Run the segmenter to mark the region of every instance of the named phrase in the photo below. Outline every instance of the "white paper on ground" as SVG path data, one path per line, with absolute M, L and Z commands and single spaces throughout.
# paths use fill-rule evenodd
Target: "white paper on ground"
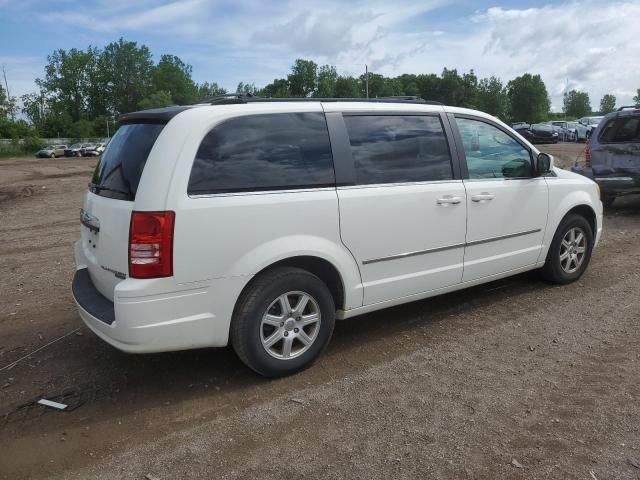
M 52 401 L 45 399 L 41 399 L 36 403 L 43 405 L 58 409 L 63 410 L 67 408 L 67 405 L 58 402 Z

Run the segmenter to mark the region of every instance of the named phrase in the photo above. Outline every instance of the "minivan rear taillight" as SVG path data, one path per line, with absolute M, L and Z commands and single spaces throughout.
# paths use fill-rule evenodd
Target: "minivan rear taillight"
M 587 167 L 591 167 L 592 158 L 591 157 L 591 153 L 589 145 L 589 139 L 587 136 L 586 140 L 585 153 L 585 166 Z
M 129 277 L 134 278 L 153 278 L 168 277 L 173 275 L 172 262 L 173 238 L 175 215 L 174 211 L 150 212 L 132 211 L 129 236 Z

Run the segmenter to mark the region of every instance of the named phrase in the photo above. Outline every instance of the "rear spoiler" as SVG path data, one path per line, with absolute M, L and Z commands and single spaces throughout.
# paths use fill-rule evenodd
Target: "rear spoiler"
M 188 105 L 184 106 L 172 106 L 133 112 L 120 115 L 118 119 L 119 124 L 140 123 L 166 123 L 178 114 L 186 110 L 195 107 L 192 105 Z

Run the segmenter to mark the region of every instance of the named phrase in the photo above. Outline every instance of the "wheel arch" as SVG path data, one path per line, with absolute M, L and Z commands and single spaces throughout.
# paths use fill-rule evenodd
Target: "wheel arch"
M 555 206 L 550 209 L 548 221 L 544 239 L 544 247 L 538 259 L 538 266 L 543 265 L 546 261 L 547 255 L 552 242 L 557 230 L 564 219 L 571 214 L 577 214 L 583 216 L 587 221 L 591 227 L 594 240 L 598 239 L 598 230 L 600 227 L 598 224 L 599 215 L 593 204 L 594 198 L 586 192 L 582 191 L 575 191 L 560 200 Z M 550 198 L 550 204 L 553 205 L 553 198 Z
M 583 216 L 588 222 L 591 227 L 594 240 L 597 234 L 597 226 L 596 213 L 590 205 L 586 204 L 581 204 L 576 206 L 571 209 L 564 215 L 560 221 L 560 224 L 569 214 L 577 214 Z
M 284 266 L 300 268 L 313 274 L 326 284 L 333 298 L 336 310 L 344 309 L 346 300 L 345 288 L 345 284 L 339 269 L 329 261 L 327 259 L 312 255 L 297 255 L 278 260 L 264 267 L 253 276 L 251 281 L 247 282 L 243 288 L 238 298 L 242 296 L 247 289 L 251 287 L 253 280 L 259 277 L 268 271 Z

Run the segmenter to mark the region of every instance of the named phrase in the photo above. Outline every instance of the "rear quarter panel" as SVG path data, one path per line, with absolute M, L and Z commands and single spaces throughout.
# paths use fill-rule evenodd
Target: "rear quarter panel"
M 188 182 L 193 162 L 202 139 L 216 125 L 229 118 L 240 115 L 281 112 L 283 107 L 269 104 L 238 105 L 195 108 L 177 115 L 165 128 L 154 145 L 141 179 L 135 206 L 136 210 L 172 210 L 176 212 L 174 240 L 174 278 L 179 284 L 200 283 L 226 278 L 244 279 L 235 283 L 238 291 L 226 293 L 236 297 L 254 275 L 275 262 L 291 257 L 308 255 L 325 259 L 334 265 L 340 273 L 344 284 L 346 309 L 362 306 L 362 286 L 357 264 L 340 239 L 338 200 L 335 188 L 227 194 L 192 197 L 187 195 Z M 310 103 L 298 104 L 290 103 L 284 107 L 287 112 L 305 112 L 322 111 L 321 105 Z

